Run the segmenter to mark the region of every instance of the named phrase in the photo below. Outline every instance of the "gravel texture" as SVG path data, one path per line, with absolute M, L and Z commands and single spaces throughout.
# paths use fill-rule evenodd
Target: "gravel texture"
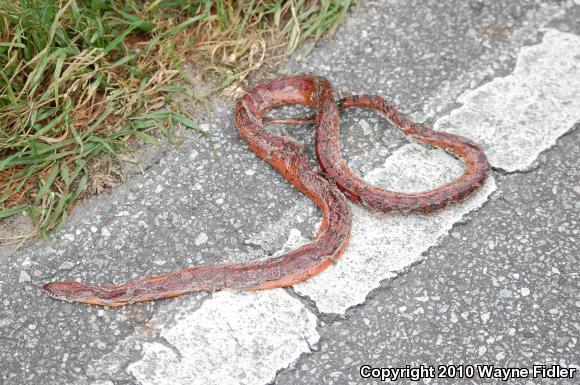
M 14 253 L 4 250 L 0 255 L 0 384 L 149 384 L 160 378 L 172 383 L 195 383 L 264 384 L 350 384 L 373 383 L 358 376 L 359 365 L 389 366 L 485 363 L 506 366 L 541 364 L 579 365 L 578 224 L 578 130 L 571 132 L 554 143 L 555 137 L 540 141 L 539 156 L 525 172 L 494 171 L 496 192 L 445 224 L 445 229 L 403 266 L 374 276 L 354 301 L 324 308 L 313 298 L 298 295 L 299 289 L 256 295 L 227 293 L 195 295 L 115 309 L 105 309 L 56 301 L 39 290 L 39 285 L 50 280 L 77 279 L 88 282 L 117 283 L 194 264 L 250 260 L 274 254 L 286 243 L 309 237 L 321 217 L 314 206 L 241 142 L 231 119 L 232 100 L 214 100 L 212 121 L 204 123 L 216 145 L 214 153 L 207 141 L 190 139 L 123 185 L 78 206 L 64 229 L 49 242 L 36 242 Z M 281 71 L 285 73 L 312 72 L 328 77 L 339 92 L 374 93 L 384 96 L 418 119 L 433 123 L 461 107 L 460 94 L 513 73 L 521 47 L 541 44 L 545 28 L 580 35 L 580 6 L 577 1 L 455 1 L 435 2 L 386 0 L 360 2 L 331 41 L 319 44 L 304 61 L 294 56 Z M 410 151 L 407 139 L 396 130 L 385 130 L 385 123 L 373 112 L 354 110 L 343 114 L 342 152 L 354 171 L 373 176 L 402 151 Z M 312 156 L 312 128 L 304 126 L 275 128 L 304 142 Z M 242 356 L 249 368 L 232 365 L 225 372 L 200 364 L 205 356 L 208 362 L 231 362 Z M 559 136 L 572 128 L 575 110 L 557 126 Z M 521 383 L 572 383 L 576 380 L 527 379 Z M 207 338 L 194 357 L 195 335 Z M 561 104 L 544 112 L 557 121 Z M 507 137 L 507 150 L 518 151 L 518 142 Z M 402 189 L 418 181 L 391 181 Z M 266 327 L 280 321 L 280 334 Z M 152 359 L 152 352 L 164 352 L 164 358 Z M 248 332 L 251 324 L 264 333 Z M 263 371 L 255 369 L 264 361 L 268 365 Z

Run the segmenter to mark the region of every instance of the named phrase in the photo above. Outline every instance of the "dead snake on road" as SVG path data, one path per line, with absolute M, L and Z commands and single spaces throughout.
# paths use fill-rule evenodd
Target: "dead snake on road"
M 213 291 L 229 288 L 239 290 L 258 290 L 290 286 L 303 281 L 323 270 L 341 254 L 347 245 L 351 228 L 351 211 L 346 199 L 380 211 L 429 212 L 461 199 L 474 191 L 484 182 L 491 169 L 484 152 L 472 142 L 457 135 L 437 132 L 401 114 L 381 97 L 368 95 L 351 96 L 335 102 L 330 84 L 325 78 L 307 75 L 282 78 L 260 85 L 239 99 L 235 107 L 234 118 L 241 136 L 256 155 L 265 160 L 322 210 L 323 219 L 315 238 L 310 242 L 277 257 L 247 264 L 201 265 L 159 275 L 143 278 L 119 285 L 104 286 L 74 282 L 52 282 L 44 285 L 44 289 L 57 298 L 96 305 L 117 306 L 202 291 Z M 399 193 L 372 186 L 352 173 L 341 157 L 339 145 L 339 109 L 354 106 L 375 109 L 396 126 L 419 142 L 443 149 L 459 157 L 465 164 L 465 172 L 454 181 L 429 191 L 418 193 Z M 264 128 L 265 123 L 295 123 L 314 122 L 316 156 L 321 172 L 314 171 L 300 145 L 293 140 L 273 133 Z M 314 109 L 315 116 L 306 118 L 267 119 L 263 116 L 272 109 L 291 104 L 305 105 Z

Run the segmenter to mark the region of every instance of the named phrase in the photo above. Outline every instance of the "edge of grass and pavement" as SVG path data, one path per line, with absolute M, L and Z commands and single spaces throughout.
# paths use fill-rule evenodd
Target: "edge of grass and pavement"
M 307 52 L 320 37 L 331 35 L 355 1 L 226 1 L 182 0 L 128 1 L 31 0 L 27 1 L 0 1 L 0 221 L 13 220 L 23 212 L 32 223 L 32 232 L 0 235 L 0 244 L 22 241 L 57 229 L 65 222 L 72 207 L 82 198 L 119 184 L 124 178 L 119 162 L 136 162 L 132 154 L 136 148 L 148 144 L 178 144 L 184 137 L 183 127 L 211 140 L 211 134 L 198 125 L 195 117 L 188 116 L 183 105 L 200 104 L 205 114 L 209 114 L 208 97 L 216 95 L 236 96 L 241 94 L 249 76 L 265 66 L 272 68 L 299 47 Z

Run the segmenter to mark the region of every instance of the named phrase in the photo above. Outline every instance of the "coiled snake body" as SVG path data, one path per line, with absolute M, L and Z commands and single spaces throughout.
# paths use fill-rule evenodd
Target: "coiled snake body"
M 117 306 L 202 291 L 214 291 L 228 288 L 240 290 L 257 290 L 289 286 L 305 280 L 321 271 L 339 256 L 347 246 L 351 227 L 351 212 L 346 199 L 380 211 L 427 212 L 441 208 L 470 194 L 482 184 L 489 173 L 490 167 L 484 152 L 472 142 L 457 135 L 437 132 L 402 115 L 381 97 L 366 95 L 348 97 L 336 102 L 330 84 L 325 78 L 307 75 L 282 78 L 260 85 L 239 99 L 235 107 L 234 118 L 241 136 L 256 155 L 265 160 L 322 209 L 323 220 L 317 233 L 312 241 L 277 257 L 258 262 L 243 264 L 204 265 L 187 268 L 170 273 L 147 277 L 119 285 L 104 286 L 74 282 L 52 282 L 44 285 L 44 289 L 57 298 L 96 305 Z M 339 146 L 339 109 L 353 106 L 375 109 L 399 128 L 419 142 L 441 148 L 459 157 L 465 164 L 465 172 L 453 181 L 430 191 L 419 193 L 399 193 L 372 186 L 351 172 L 341 157 Z M 315 122 L 316 157 L 322 172 L 314 171 L 300 145 L 291 139 L 272 133 L 264 128 L 264 123 L 294 123 Z M 315 116 L 307 118 L 267 119 L 263 116 L 274 108 L 291 104 L 305 105 L 314 109 Z

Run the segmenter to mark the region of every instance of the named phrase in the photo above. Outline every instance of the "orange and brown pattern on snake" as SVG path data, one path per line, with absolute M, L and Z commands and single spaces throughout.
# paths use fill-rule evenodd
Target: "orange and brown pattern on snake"
M 280 256 L 255 263 L 196 266 L 165 274 L 143 278 L 120 285 L 105 286 L 70 282 L 53 282 L 45 284 L 44 289 L 56 298 L 97 305 L 120 306 L 132 303 L 177 296 L 182 294 L 203 291 L 214 291 L 226 288 L 241 290 L 257 290 L 290 286 L 305 280 L 324 269 L 341 254 L 348 244 L 352 221 L 350 209 L 345 196 L 354 201 L 384 212 L 395 210 L 429 212 L 468 195 L 483 183 L 489 173 L 490 167 L 482 150 L 468 140 L 452 134 L 439 133 L 414 122 L 377 96 L 350 96 L 336 103 L 330 84 L 324 77 L 303 75 L 283 78 L 259 85 L 236 103 L 234 119 L 242 138 L 256 155 L 265 160 L 297 188 L 322 209 L 323 220 L 315 237 L 312 241 Z M 464 174 L 448 184 L 423 193 L 399 193 L 372 186 L 352 173 L 340 155 L 339 140 L 339 109 L 353 106 L 376 109 L 396 126 L 420 142 L 442 148 L 463 160 L 466 165 Z M 310 165 L 299 144 L 290 139 L 263 129 L 266 123 L 300 123 L 315 122 L 316 156 L 323 173 L 316 172 Z M 313 107 L 315 117 L 275 119 L 264 118 L 265 114 L 274 108 L 292 104 L 298 104 Z

